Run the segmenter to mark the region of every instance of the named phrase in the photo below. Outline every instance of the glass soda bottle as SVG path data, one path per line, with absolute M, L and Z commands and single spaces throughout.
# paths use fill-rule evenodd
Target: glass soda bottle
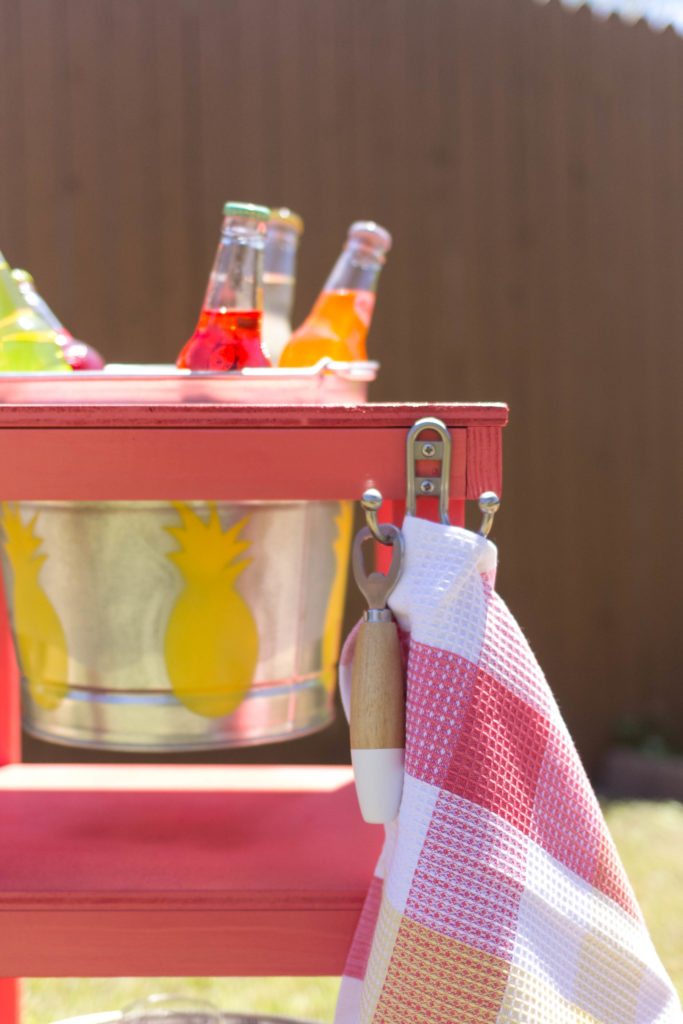
M 67 362 L 73 370 L 98 370 L 104 367 L 105 361 L 98 351 L 89 345 L 73 337 L 60 321 L 36 289 L 33 277 L 29 272 L 22 269 L 15 268 L 11 272 L 11 276 L 16 283 L 27 304 L 51 326 L 58 334 L 57 340 L 61 347 Z
M 293 330 L 291 320 L 295 289 L 297 249 L 303 229 L 303 220 L 299 215 L 286 208 L 271 209 L 266 238 L 264 255 L 263 328 L 263 340 L 273 365 L 277 364 L 282 351 Z
M 324 356 L 337 361 L 362 361 L 367 359 L 366 337 L 373 312 L 378 278 L 392 241 L 388 231 L 371 221 L 359 221 L 351 225 L 344 247 L 324 287 L 306 320 L 294 333 L 283 350 L 279 365 L 284 367 L 307 366 L 317 363 Z
M 57 331 L 37 312 L 27 303 L 12 275 L 8 264 L 0 252 L 0 372 L 70 372 L 71 368 L 66 360 Z
M 193 335 L 182 349 L 176 361 L 177 367 L 198 371 L 223 371 L 240 370 L 246 367 L 269 367 L 271 363 L 262 341 L 261 329 L 263 294 L 263 255 L 270 210 L 262 206 L 231 202 L 224 205 L 221 235 L 199 321 Z

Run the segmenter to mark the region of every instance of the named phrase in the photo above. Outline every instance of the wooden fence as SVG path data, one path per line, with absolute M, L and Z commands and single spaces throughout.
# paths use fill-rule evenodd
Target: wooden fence
M 494 535 L 500 546 L 499 588 L 528 634 L 590 767 L 594 767 L 620 714 L 654 719 L 683 739 L 680 719 L 683 633 L 679 623 L 683 561 L 676 514 L 682 505 L 683 262 L 683 39 L 672 33 L 525 0 L 80 0 L 0 0 L 0 246 L 12 263 L 33 270 L 39 288 L 67 325 L 115 361 L 171 361 L 194 325 L 217 238 L 222 202 L 228 198 L 292 206 L 307 224 L 301 249 L 297 317 L 305 315 L 354 218 L 374 218 L 391 229 L 396 243 L 383 273 L 370 345 L 383 367 L 372 396 L 376 400 L 506 400 L 512 411 L 505 437 L 505 494 Z

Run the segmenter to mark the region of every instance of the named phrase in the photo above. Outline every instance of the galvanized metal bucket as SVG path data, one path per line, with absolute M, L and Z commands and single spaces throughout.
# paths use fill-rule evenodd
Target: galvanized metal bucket
M 4 584 L 21 675 L 23 725 L 32 736 L 67 745 L 122 751 L 174 752 L 244 746 L 293 738 L 321 729 L 331 721 L 350 543 L 352 506 L 350 502 L 226 503 L 178 502 L 26 502 L 0 505 L 0 552 Z M 367 381 L 373 378 L 377 364 L 361 364 L 362 373 L 321 366 L 319 372 L 288 381 L 303 401 L 364 401 Z M 282 384 L 267 380 L 262 376 L 228 381 L 237 402 Z
M 70 745 L 133 751 L 177 751 L 239 746 L 286 739 L 320 729 L 331 720 L 352 519 L 350 502 L 244 503 L 181 502 L 171 503 L 42 503 L 3 504 L 0 510 L 4 538 L 2 569 L 21 673 L 24 727 L 36 737 Z

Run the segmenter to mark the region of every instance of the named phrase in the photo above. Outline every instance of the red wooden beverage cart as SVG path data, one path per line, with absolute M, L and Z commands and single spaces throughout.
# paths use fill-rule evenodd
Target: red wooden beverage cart
M 340 975 L 383 836 L 382 830 L 361 821 L 349 768 L 21 764 L 18 674 L 4 607 L 0 628 L 0 975 L 0 1023 L 19 1024 L 17 977 L 26 976 Z M 465 500 L 501 487 L 501 429 L 508 415 L 505 405 L 228 405 L 213 403 L 127 404 L 124 390 L 120 402 L 103 404 L 0 404 L 0 497 L 4 500 L 163 500 L 212 496 L 215 500 L 357 500 L 370 485 L 379 489 L 386 499 L 381 518 L 400 523 L 406 487 L 405 442 L 408 429 L 423 416 L 438 417 L 452 433 L 450 522 L 463 524 Z

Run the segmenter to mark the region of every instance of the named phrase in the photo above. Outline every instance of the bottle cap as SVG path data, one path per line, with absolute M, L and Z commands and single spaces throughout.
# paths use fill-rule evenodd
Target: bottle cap
M 304 222 L 300 215 L 288 208 L 284 207 L 274 208 L 270 210 L 270 223 L 281 223 L 290 225 L 296 230 L 298 234 L 302 234 L 304 229 Z
M 392 238 L 390 232 L 373 221 L 355 221 L 349 229 L 348 236 L 360 239 L 375 248 L 379 248 L 382 252 L 386 252 L 391 248 Z
M 247 217 L 258 220 L 268 221 L 271 212 L 269 208 L 264 206 L 246 203 L 232 202 L 225 202 L 223 209 L 223 216 L 240 216 Z

